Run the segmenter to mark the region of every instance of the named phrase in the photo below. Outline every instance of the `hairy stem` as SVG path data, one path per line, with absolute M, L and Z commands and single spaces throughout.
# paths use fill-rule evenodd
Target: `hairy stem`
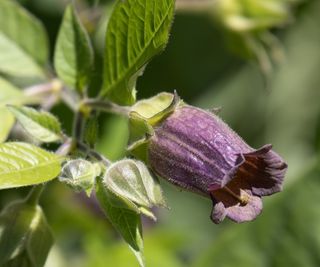
M 83 134 L 84 128 L 84 124 L 85 120 L 82 112 L 80 110 L 75 113 L 75 117 L 73 123 L 73 134 L 72 134 L 74 139 L 78 141 L 82 141 Z
M 128 117 L 130 111 L 130 107 L 125 106 L 121 106 L 109 101 L 102 100 L 96 99 L 87 99 L 83 101 L 83 105 L 84 105 L 95 110 L 105 112 L 121 115 L 127 117 Z
M 97 160 L 102 162 L 103 164 L 107 166 L 111 164 L 111 161 L 106 158 L 102 155 L 85 144 L 79 141 L 76 141 L 77 148 L 81 151 L 88 155 L 90 157 Z

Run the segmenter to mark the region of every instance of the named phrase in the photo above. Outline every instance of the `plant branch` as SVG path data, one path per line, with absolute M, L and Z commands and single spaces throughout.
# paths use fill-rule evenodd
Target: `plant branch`
M 74 139 L 78 141 L 82 141 L 84 127 L 84 123 L 85 119 L 83 114 L 81 110 L 80 110 L 76 112 L 74 116 L 75 116 L 73 123 L 73 133 L 72 135 Z
M 105 112 L 121 115 L 127 117 L 128 117 L 130 111 L 130 107 L 125 106 L 121 106 L 109 101 L 97 99 L 86 99 L 83 101 L 83 105 L 84 105 L 95 110 Z
M 111 164 L 111 161 L 106 158 L 102 155 L 85 144 L 79 141 L 76 141 L 77 148 L 81 151 L 88 155 L 90 157 L 99 161 L 100 161 L 107 166 Z

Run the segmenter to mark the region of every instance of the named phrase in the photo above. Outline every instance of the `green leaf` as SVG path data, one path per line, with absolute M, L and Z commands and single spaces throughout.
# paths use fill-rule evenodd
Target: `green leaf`
M 143 249 L 142 229 L 140 216 L 138 213 L 131 209 L 127 202 L 110 191 L 105 187 L 101 179 L 97 180 L 96 194 L 101 207 L 109 219 L 112 224 L 121 235 L 128 244 L 134 253 L 141 267 L 145 266 L 144 262 Z
M 36 205 L 36 206 L 28 204 L 24 200 L 10 204 L 0 215 L 0 266 L 19 266 L 42 267 L 45 262 L 50 249 L 53 243 L 53 237 L 50 228 L 47 223 L 44 215 L 40 206 Z
M 168 40 L 169 33 L 174 11 L 174 0 L 165 0 L 161 1 L 155 0 L 130 0 L 124 1 L 118 0 L 109 21 L 106 35 L 106 39 L 104 59 L 104 80 L 101 95 L 110 99 L 119 104 L 133 104 L 135 101 L 135 86 L 137 78 L 142 72 L 145 66 L 151 59 L 154 56 L 163 50 Z
M 54 55 L 54 65 L 60 79 L 64 81 L 68 86 L 81 92 L 83 91 L 89 80 L 93 64 L 93 53 L 88 34 L 82 25 L 72 5 L 69 5 L 66 9 L 61 27 L 59 32 Z
M 67 184 L 71 187 L 77 191 L 85 190 L 88 196 L 90 196 L 92 190 L 95 182 L 95 178 L 100 175 L 101 169 L 98 163 L 95 164 L 85 160 L 81 159 L 77 159 L 75 160 L 71 160 L 66 163 L 63 167 L 61 173 L 59 177 L 59 181 Z
M 62 160 L 60 156 L 53 154 L 33 145 L 20 142 L 9 142 L 0 144 L 0 189 L 10 188 L 37 184 L 45 182 L 57 177 L 60 172 L 61 168 L 60 164 Z
M 43 68 L 47 62 L 48 58 L 48 42 L 46 33 L 44 28 L 40 22 L 14 1 L 6 0 L 2 0 L 0 3 L 0 71 L 11 76 L 29 78 L 33 77 L 44 78 L 44 73 Z
M 140 161 L 128 159 L 124 159 L 114 163 L 108 168 L 103 179 L 105 186 L 114 193 L 133 202 L 139 206 L 150 208 L 155 205 L 165 206 L 165 201 L 158 180 L 152 177 L 146 166 Z
M 153 135 L 153 126 L 154 126 L 174 111 L 176 107 L 177 107 L 183 103 L 177 94 L 172 94 L 163 92 L 155 96 L 148 99 L 141 100 L 131 107 L 129 115 L 129 144 L 128 151 L 137 158 L 146 162 L 148 162 L 147 151 L 148 136 Z
M 61 128 L 60 124 L 58 120 L 55 116 L 48 112 L 44 111 L 38 111 L 34 108 L 26 107 L 8 106 L 8 108 L 14 115 L 21 124 L 26 131 L 33 137 L 43 142 L 55 142 L 61 140 Z
M 41 267 L 45 264 L 48 254 L 53 243 L 53 236 L 49 225 L 48 224 L 46 219 L 40 206 L 37 206 L 37 212 L 33 219 L 27 244 L 27 250 L 28 256 L 34 267 Z

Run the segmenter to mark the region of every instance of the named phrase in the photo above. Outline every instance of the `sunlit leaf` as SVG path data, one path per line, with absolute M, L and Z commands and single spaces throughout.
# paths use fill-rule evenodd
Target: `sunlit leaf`
M 14 115 L 24 128 L 30 135 L 43 142 L 53 142 L 61 140 L 61 128 L 60 124 L 58 120 L 55 116 L 48 112 L 44 111 L 38 111 L 34 108 L 26 107 L 8 106 L 8 108 Z
M 44 73 L 43 68 L 47 61 L 48 57 L 48 45 L 47 36 L 44 28 L 40 22 L 14 1 L 6 0 L 2 0 L 0 3 L 0 71 L 11 76 L 28 78 L 33 77 L 44 78 Z
M 90 74 L 93 62 L 93 53 L 90 41 L 87 33 L 81 24 L 73 6 L 69 5 L 66 9 L 65 13 L 58 37 L 55 50 L 54 61 L 55 68 L 59 77 L 68 85 L 72 88 L 82 91 L 89 81 Z
M 135 100 L 135 86 L 137 78 L 142 72 L 144 67 L 151 59 L 154 56 L 163 50 L 168 40 L 169 32 L 173 17 L 174 7 L 174 0 L 165 0 L 161 1 L 153 0 L 130 0 L 124 1 L 118 0 L 109 21 L 106 35 L 106 39 L 104 59 L 104 77 L 103 88 L 101 94 L 120 104 L 132 104 Z
M 9 142 L 0 144 L 0 189 L 10 188 L 30 185 L 42 183 L 50 180 L 56 177 L 60 172 L 61 168 L 60 164 L 62 159 L 61 157 L 30 144 L 19 142 Z

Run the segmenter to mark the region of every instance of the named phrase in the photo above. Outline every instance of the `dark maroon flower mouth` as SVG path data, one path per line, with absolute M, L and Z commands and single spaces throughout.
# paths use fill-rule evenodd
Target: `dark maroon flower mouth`
M 208 188 L 214 205 L 211 219 L 216 223 L 221 222 L 226 216 L 235 221 L 238 222 L 250 221 L 256 218 L 262 211 L 262 204 L 261 197 L 264 196 L 273 194 L 282 190 L 282 186 L 284 175 L 288 166 L 276 153 L 271 150 L 272 146 L 270 145 L 266 145 L 258 150 L 240 156 L 242 159 L 240 164 L 236 168 L 235 174 L 231 177 L 227 175 L 223 183 L 221 189 L 214 185 Z

